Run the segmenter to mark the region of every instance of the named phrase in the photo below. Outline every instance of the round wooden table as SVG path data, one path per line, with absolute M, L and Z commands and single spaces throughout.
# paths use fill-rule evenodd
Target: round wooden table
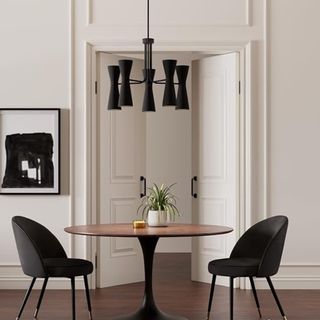
M 208 236 L 224 234 L 234 231 L 229 227 L 214 225 L 180 224 L 171 224 L 167 227 L 149 227 L 138 229 L 134 229 L 132 224 L 101 224 L 99 225 L 87 225 L 67 227 L 64 230 L 69 233 L 90 236 L 117 237 L 137 237 L 140 243 L 143 252 L 145 275 L 145 288 L 143 302 L 139 309 L 134 314 L 117 317 L 116 320 L 188 320 L 184 317 L 168 315 L 160 310 L 156 305 L 153 294 L 152 281 L 153 258 L 156 245 L 160 237 L 177 237 Z

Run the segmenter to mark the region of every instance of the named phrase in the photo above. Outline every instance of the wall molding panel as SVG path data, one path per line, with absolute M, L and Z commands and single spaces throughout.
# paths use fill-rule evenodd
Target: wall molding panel
M 164 0 L 159 2 L 150 2 L 150 14 L 152 26 L 160 28 L 170 26 L 188 26 L 196 27 L 200 26 L 221 27 L 248 27 L 252 25 L 252 0 L 200 0 L 194 3 L 181 0 L 176 0 L 174 4 L 171 0 Z M 86 26 L 93 26 L 115 27 L 124 25 L 141 27 L 145 26 L 145 2 L 138 3 L 127 0 L 118 0 L 113 9 L 109 11 L 108 2 L 98 0 L 86 0 Z M 174 6 L 172 10 L 163 12 L 163 16 L 159 16 L 155 14 L 163 7 L 167 7 Z M 177 14 L 183 9 L 184 15 Z M 136 15 L 131 14 L 136 8 Z M 166 25 L 159 21 L 166 20 Z M 126 6 L 127 14 L 123 9 Z M 231 5 L 232 10 L 229 10 Z M 119 23 L 119 17 L 121 18 Z

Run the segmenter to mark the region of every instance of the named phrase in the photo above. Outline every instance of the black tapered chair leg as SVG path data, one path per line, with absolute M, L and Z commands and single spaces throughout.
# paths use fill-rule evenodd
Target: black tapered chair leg
M 232 277 L 230 277 L 230 320 L 233 320 L 233 302 L 234 286 L 234 278 Z
M 34 313 L 34 318 L 37 318 L 38 313 L 40 308 L 44 293 L 47 285 L 48 279 L 49 278 L 45 278 L 44 281 L 41 292 L 39 298 L 36 308 L 35 312 Z
M 75 297 L 75 278 L 73 277 L 72 276 L 71 280 L 72 302 L 72 319 L 75 320 L 76 320 L 76 314 Z
M 36 278 L 33 278 L 29 287 L 26 293 L 22 304 L 18 315 L 16 318 L 16 320 L 19 320 L 23 312 L 25 306 L 27 302 L 33 287 L 36 280 Z
M 268 283 L 274 298 L 276 302 L 280 312 L 284 320 L 288 320 L 287 319 L 284 312 L 279 299 L 277 295 L 272 282 L 270 277 L 266 277 Z
M 259 317 L 262 318 L 260 307 L 260 306 L 256 290 L 254 282 L 253 277 L 249 277 L 253 293 L 257 308 L 258 309 Z
M 211 286 L 209 298 L 208 307 L 207 316 L 207 320 L 209 320 L 210 316 L 211 309 L 213 296 L 214 292 L 216 277 L 216 275 L 213 275 L 212 277 L 212 281 Z
M 88 282 L 87 275 L 84 275 L 84 280 L 86 296 L 88 308 L 89 315 L 89 319 L 92 320 L 92 313 L 90 297 Z

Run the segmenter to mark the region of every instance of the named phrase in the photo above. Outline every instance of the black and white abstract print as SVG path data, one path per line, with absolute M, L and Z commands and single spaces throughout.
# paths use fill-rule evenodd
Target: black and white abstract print
M 21 133 L 15 134 L 7 135 L 5 140 L 6 160 L 5 174 L 2 183 L 2 188 L 52 188 L 54 184 L 53 144 L 53 136 L 49 133 Z

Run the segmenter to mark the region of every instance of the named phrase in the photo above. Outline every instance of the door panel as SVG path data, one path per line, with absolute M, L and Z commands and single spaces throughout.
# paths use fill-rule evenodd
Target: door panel
M 99 88 L 98 92 L 99 102 L 99 164 L 99 204 L 98 223 L 131 223 L 137 216 L 136 211 L 140 201 L 140 177 L 145 175 L 145 142 L 146 118 L 141 111 L 143 92 L 141 86 L 132 86 L 133 107 L 123 107 L 121 111 L 107 111 L 107 102 L 110 85 L 106 66 L 118 64 L 118 60 L 125 58 L 101 52 L 98 56 L 98 78 Z M 143 280 L 143 262 L 141 250 L 137 239 L 125 238 L 100 238 L 98 242 L 98 256 L 97 287 L 105 287 L 141 281 Z M 134 60 L 131 78 L 141 78 L 143 65 L 141 60 Z
M 210 57 L 199 60 L 193 62 L 192 69 L 193 89 L 192 93 L 193 99 L 192 109 L 193 115 L 192 123 L 193 137 L 193 175 L 198 176 L 197 183 L 198 198 L 193 200 L 193 223 L 228 225 L 235 228 L 238 214 L 238 196 L 237 192 L 238 178 L 238 103 L 239 99 L 238 92 L 238 53 L 232 53 L 223 55 Z M 227 235 L 210 237 L 204 237 L 200 239 L 192 239 L 192 279 L 198 281 L 211 282 L 211 276 L 206 269 L 210 260 L 228 257 L 235 242 L 235 233 Z M 218 282 L 224 285 L 224 280 L 219 277 Z

